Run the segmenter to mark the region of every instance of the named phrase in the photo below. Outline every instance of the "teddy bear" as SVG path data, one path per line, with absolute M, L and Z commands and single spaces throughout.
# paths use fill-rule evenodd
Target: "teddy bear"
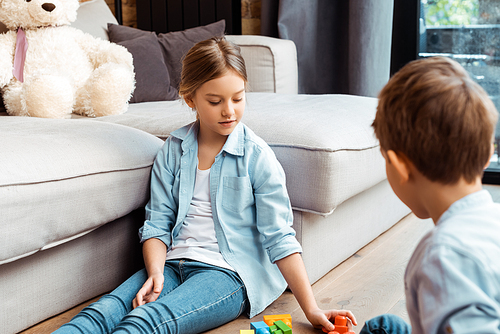
M 72 113 L 92 117 L 121 114 L 127 110 L 128 103 L 135 86 L 135 79 L 132 55 L 122 46 L 92 36 L 68 25 L 76 19 L 79 0 L 0 0 L 0 21 L 10 30 L 0 35 L 0 85 L 6 110 L 9 115 L 51 118 L 69 118 Z

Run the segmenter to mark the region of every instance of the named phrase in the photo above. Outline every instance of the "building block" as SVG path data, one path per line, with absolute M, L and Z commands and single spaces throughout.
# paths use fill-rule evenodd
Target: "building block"
M 255 330 L 255 334 L 269 334 L 271 333 L 269 327 L 264 321 L 259 321 L 261 322 L 252 322 L 250 328 L 254 330 Z
M 255 334 L 271 334 L 269 327 L 265 328 L 261 328 L 256 330 Z
M 274 323 L 275 327 L 276 325 L 283 333 L 284 334 L 292 334 L 292 331 L 290 327 L 285 324 L 282 320 L 279 320 Z
M 273 325 L 269 327 L 271 333 L 274 334 L 283 334 L 283 332 L 275 325 Z
M 289 327 L 292 328 L 292 318 L 290 314 L 282 314 L 280 315 L 264 315 L 264 321 L 268 326 L 272 326 L 276 321 L 281 320 Z
M 330 334 L 355 334 L 355 332 L 354 331 L 350 331 L 347 325 L 347 318 L 344 316 L 337 316 L 335 317 L 335 321 L 334 323 L 335 327 L 334 331 L 328 332 L 324 327 L 323 330 L 324 332 Z
M 240 334 L 255 334 L 255 331 L 253 330 L 240 330 Z

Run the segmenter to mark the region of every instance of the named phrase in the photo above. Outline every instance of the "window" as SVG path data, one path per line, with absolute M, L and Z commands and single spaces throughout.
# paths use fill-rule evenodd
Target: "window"
M 500 112 L 500 0 L 415 0 L 411 1 L 395 2 L 394 13 L 393 46 L 391 72 L 394 73 L 406 63 L 414 59 L 435 56 L 445 56 L 455 59 L 468 71 L 472 78 L 484 88 L 494 103 L 496 107 Z M 497 127 L 495 137 L 495 152 L 482 182 L 500 184 L 500 121 Z
M 484 88 L 499 111 L 500 109 L 500 0 L 420 0 L 419 37 L 419 57 L 427 57 L 439 55 L 455 59 L 468 71 L 472 78 Z M 499 155 L 500 157 L 500 129 L 497 124 L 495 139 L 495 152 L 490 163 L 489 171 L 500 171 Z

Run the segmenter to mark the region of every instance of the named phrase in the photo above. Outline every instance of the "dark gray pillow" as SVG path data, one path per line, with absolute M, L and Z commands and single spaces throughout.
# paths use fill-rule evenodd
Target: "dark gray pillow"
M 181 31 L 175 32 L 163 33 L 158 35 L 158 39 L 163 51 L 165 63 L 167 66 L 171 80 L 171 85 L 178 88 L 180 82 L 182 66 L 182 59 L 192 46 L 201 41 L 214 37 L 220 37 L 224 35 L 225 27 L 225 20 L 221 20 L 214 23 Z
M 117 43 L 127 40 L 133 39 L 147 35 L 152 35 L 156 36 L 156 33 L 142 30 L 126 26 L 119 25 L 110 23 L 107 23 L 107 30 L 109 41 Z
M 162 55 L 161 49 L 157 41 L 157 36 L 153 33 L 149 33 L 139 37 L 122 41 L 116 43 L 127 48 L 131 55 L 132 53 L 135 72 L 136 86 L 132 97 L 130 103 L 153 101 L 166 101 L 178 99 L 178 91 L 170 85 L 170 77 Z
M 157 37 L 158 42 L 161 47 L 162 52 L 167 69 L 170 76 L 170 85 L 178 90 L 182 66 L 182 59 L 189 49 L 197 43 L 212 37 L 219 37 L 224 35 L 225 27 L 225 19 L 214 23 L 181 31 L 165 33 L 161 33 Z M 108 23 L 108 35 L 110 41 L 117 43 L 154 33 L 149 32 L 130 27 L 112 24 Z

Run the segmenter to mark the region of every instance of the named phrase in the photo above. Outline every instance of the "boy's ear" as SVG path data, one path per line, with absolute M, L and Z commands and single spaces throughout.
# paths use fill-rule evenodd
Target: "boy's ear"
M 405 155 L 401 153 L 397 153 L 392 150 L 387 150 L 386 154 L 390 164 L 392 164 L 395 170 L 399 176 L 401 183 L 406 183 L 410 179 L 411 169 L 410 162 Z
M 488 168 L 489 165 L 492 157 L 494 153 L 495 150 L 493 142 L 491 145 L 490 154 L 489 158 L 484 167 L 484 169 Z

